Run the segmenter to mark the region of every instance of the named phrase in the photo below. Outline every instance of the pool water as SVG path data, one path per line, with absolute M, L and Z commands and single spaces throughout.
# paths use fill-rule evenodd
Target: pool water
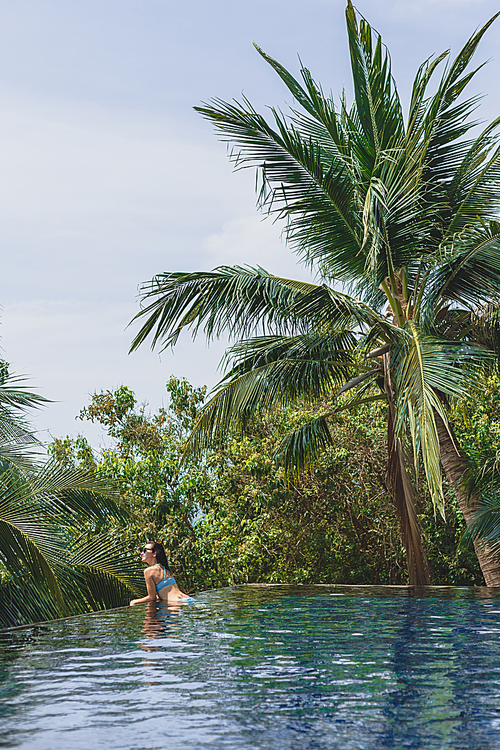
M 162 609 L 153 604 L 91 615 L 0 633 L 0 746 L 44 750 L 161 750 L 235 749 L 289 750 L 357 749 L 376 750 L 408 748 L 487 750 L 500 748 L 500 591 L 481 589 L 399 589 L 380 587 L 289 586 L 269 587 L 244 586 L 199 594 L 193 603 Z

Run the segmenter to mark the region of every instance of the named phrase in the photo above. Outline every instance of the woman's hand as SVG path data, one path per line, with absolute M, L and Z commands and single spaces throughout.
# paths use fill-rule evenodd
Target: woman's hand
M 156 594 L 153 599 L 151 596 L 148 596 L 138 599 L 131 600 L 129 606 L 132 606 L 145 603 L 156 601 Z

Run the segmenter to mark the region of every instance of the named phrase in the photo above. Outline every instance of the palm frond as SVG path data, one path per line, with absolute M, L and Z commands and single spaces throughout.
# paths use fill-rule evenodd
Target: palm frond
M 220 383 L 213 396 L 203 409 L 195 425 L 187 447 L 188 452 L 205 450 L 222 439 L 230 428 L 245 424 L 247 420 L 270 409 L 286 407 L 300 395 L 311 400 L 332 395 L 336 384 L 335 372 L 330 364 L 311 360 L 285 359 L 266 364 Z
M 494 492 L 489 491 L 482 494 L 480 501 L 475 503 L 471 521 L 468 525 L 460 542 L 461 546 L 465 546 L 472 541 L 475 543 L 488 548 L 494 553 L 500 553 L 500 496 L 498 491 Z
M 400 142 L 404 133 L 402 110 L 398 94 L 392 78 L 389 53 L 382 43 L 382 39 L 362 17 L 359 22 L 352 3 L 348 0 L 346 11 L 346 17 L 357 120 L 360 126 L 358 133 L 364 136 L 362 140 L 358 138 L 357 145 L 359 149 L 363 148 L 364 162 L 372 167 L 367 170 L 367 177 L 371 176 L 380 152 Z
M 39 519 L 30 517 L 25 513 L 15 513 L 12 508 L 10 513 L 5 513 L 2 507 L 0 511 L 0 559 L 8 570 L 18 577 L 27 572 L 36 583 L 46 585 L 60 612 L 65 612 L 64 600 L 58 578 L 58 572 L 59 560 L 64 559 L 65 551 L 65 545 L 60 528 L 48 523 L 40 523 Z
M 182 330 L 189 329 L 194 337 L 201 328 L 209 341 L 225 332 L 233 338 L 244 337 L 258 330 L 286 333 L 306 330 L 312 325 L 335 324 L 344 326 L 368 323 L 374 320 L 374 313 L 363 303 L 328 287 L 276 277 L 259 267 L 222 266 L 208 273 L 192 273 L 160 274 L 141 288 L 143 302 L 152 301 L 135 316 L 134 320 L 146 317 L 146 321 L 132 342 L 131 351 L 136 350 L 150 335 L 152 349 L 159 343 L 164 348 L 175 344 Z
M 6 462 L 16 467 L 17 469 L 27 471 L 32 470 L 39 462 L 40 458 L 44 453 L 43 447 L 30 430 L 23 420 L 9 414 L 2 413 L 0 408 L 0 461 Z
M 426 98 L 427 88 L 432 77 L 437 68 L 449 55 L 451 51 L 447 50 L 436 57 L 431 56 L 424 61 L 419 67 L 412 86 L 412 92 L 410 101 L 407 125 L 407 133 L 410 139 L 416 135 L 418 140 L 420 137 L 420 132 L 430 99 Z
M 492 234 L 491 228 L 486 225 L 466 230 L 454 239 L 453 243 L 440 262 L 436 263 L 425 282 L 425 296 L 421 311 L 422 322 L 434 320 L 437 311 L 447 302 L 453 302 L 472 307 L 479 307 L 489 302 L 497 302 L 500 298 L 500 234 Z
M 4 367 L 0 374 L 0 408 L 11 411 L 24 412 L 28 409 L 33 408 L 38 408 L 43 405 L 50 403 L 50 400 L 34 392 L 26 391 L 23 385 L 27 380 L 24 376 L 20 376 L 12 374 Z
M 424 129 L 427 144 L 423 182 L 426 186 L 425 201 L 430 206 L 440 205 L 441 218 L 446 227 L 453 219 L 461 191 L 456 188 L 464 178 L 463 165 L 470 162 L 470 148 L 464 137 L 469 130 L 477 124 L 469 118 L 481 98 L 475 96 L 459 103 L 456 102 L 481 66 L 469 72 L 466 71 L 483 36 L 499 14 L 497 13 L 468 40 L 453 62 L 444 71 L 437 92 L 426 100 L 423 99 L 422 86 L 416 85 L 420 90 L 419 100 L 417 108 L 425 113 L 413 120 L 415 129 Z M 461 178 L 453 180 L 457 172 L 461 173 Z M 423 81 L 422 71 L 419 71 L 419 79 Z
M 190 440 L 191 449 L 200 450 L 207 447 L 234 424 L 244 424 L 247 419 L 270 408 L 283 408 L 299 397 L 312 402 L 318 399 L 333 398 L 340 385 L 353 373 L 365 368 L 362 363 L 354 359 L 353 354 L 356 349 L 356 340 L 351 331 L 331 331 L 327 329 L 292 337 L 276 336 L 257 337 L 237 343 L 228 350 L 226 357 L 232 366 L 201 413 Z M 365 380 L 380 372 L 379 367 L 362 374 L 361 379 Z M 370 383 L 364 383 L 362 391 L 370 387 Z
M 234 424 L 243 424 L 251 417 L 268 409 L 283 408 L 300 397 L 309 401 L 325 398 L 331 398 L 352 374 L 366 369 L 366 365 L 354 358 L 357 341 L 351 330 L 337 329 L 333 326 L 294 336 L 264 336 L 241 341 L 232 346 L 226 354 L 226 361 L 232 365 L 224 378 L 215 388 L 212 396 L 201 412 L 190 439 L 190 449 L 202 450 L 207 447 Z M 380 373 L 380 367 L 373 369 L 373 360 L 368 366 L 368 372 L 363 373 L 362 380 L 373 379 L 374 374 Z
M 21 470 L 28 471 L 34 468 L 43 452 L 43 449 L 26 420 L 27 409 L 38 408 L 50 401 L 38 394 L 25 390 L 24 385 L 26 378 L 10 373 L 8 364 L 0 359 L 0 461 L 5 461 Z
M 106 518 L 110 515 L 122 519 L 127 513 L 116 503 L 119 497 L 117 489 L 108 482 L 89 470 L 63 467 L 52 459 L 36 471 L 20 475 L 14 468 L 0 473 L 0 516 L 10 521 L 15 518 L 23 518 L 26 512 L 28 518 L 35 518 L 39 507 L 43 507 L 45 514 L 50 514 L 52 521 L 62 524 L 73 523 L 91 516 Z
M 493 151 L 500 137 L 498 130 L 500 123 L 500 118 L 496 118 L 472 143 L 458 167 L 447 189 L 447 194 L 451 212 L 451 218 L 446 228 L 445 238 L 451 238 L 469 226 L 477 224 L 478 216 L 483 222 L 497 219 L 500 202 L 498 195 L 498 185 L 500 178 L 500 150 L 497 148 Z
M 493 352 L 496 356 L 498 365 L 500 361 L 500 310 L 498 306 L 490 303 L 474 310 L 470 317 L 471 338 L 481 347 Z
M 472 519 L 468 524 L 460 544 L 464 547 L 472 542 L 487 547 L 494 553 L 498 553 L 500 549 L 500 471 L 499 454 L 491 455 L 489 452 L 476 458 L 480 465 L 476 466 L 470 457 L 462 479 L 463 487 L 467 495 Z
M 43 582 L 40 583 L 25 577 L 20 579 L 7 581 L 0 583 L 0 628 L 14 627 L 54 619 L 60 616 L 60 611 Z
M 315 285 L 290 281 L 272 276 L 260 268 L 222 266 L 209 273 L 187 273 L 161 274 L 141 287 L 141 298 L 144 303 L 153 300 L 135 316 L 134 320 L 148 316 L 146 321 L 132 343 L 131 352 L 152 334 L 152 349 L 160 342 L 164 348 L 175 344 L 182 329 L 191 329 L 195 337 L 201 326 L 209 341 L 227 331 L 233 336 L 247 335 L 260 325 L 286 328 L 294 324 L 289 322 L 288 317 L 298 297 L 316 288 Z
M 444 515 L 440 460 L 440 451 L 438 433 L 435 418 L 437 413 L 447 425 L 447 416 L 439 394 L 454 398 L 464 396 L 469 390 L 474 377 L 482 363 L 491 360 L 491 355 L 463 342 L 456 343 L 426 335 L 416 324 L 410 321 L 404 329 L 400 349 L 395 353 L 392 366 L 396 391 L 396 434 L 402 439 L 405 428 L 409 428 L 412 440 L 415 467 L 418 472 L 418 456 L 422 456 L 429 490 L 435 507 Z
M 307 137 L 277 110 L 271 109 L 274 128 L 254 110 L 248 101 L 230 103 L 214 100 L 196 110 L 213 123 L 224 139 L 235 145 L 229 156 L 237 169 L 255 167 L 260 177 L 258 204 L 263 211 L 287 221 L 286 238 L 306 262 L 327 263 L 330 274 L 334 265 L 338 278 L 353 278 L 362 269 L 364 258 L 359 253 L 362 235 L 355 208 L 358 200 L 356 183 L 345 159 L 338 154 L 333 139 L 328 160 L 323 160 L 324 146 Z
M 144 577 L 136 561 L 126 557 L 115 556 L 109 552 L 114 542 L 105 534 L 97 534 L 88 539 L 82 539 L 73 546 L 69 560 L 70 565 L 76 570 L 81 579 L 81 586 L 91 592 L 94 604 L 104 605 L 108 607 L 113 606 L 110 594 L 115 588 L 117 599 L 122 603 L 128 603 L 128 601 L 123 602 L 123 596 L 130 598 L 131 593 L 137 597 L 144 588 Z
M 298 103 L 315 119 L 318 117 L 318 110 L 314 100 L 310 96 L 311 91 L 307 92 L 301 85 L 281 64 L 266 53 L 253 41 L 253 45 L 259 54 L 273 67 L 290 91 Z M 318 93 L 313 89 L 314 94 Z
M 20 577 L 28 577 L 38 585 L 43 586 L 59 613 L 68 612 L 67 593 L 73 585 L 74 593 L 70 597 L 71 602 L 86 601 L 83 589 L 79 591 L 75 577 L 78 569 L 69 562 L 71 552 L 68 548 L 68 528 L 84 520 L 93 519 L 97 522 L 106 519 L 109 514 L 124 518 L 125 512 L 116 504 L 117 492 L 108 483 L 88 471 L 61 468 L 57 463 L 49 461 L 45 466 L 22 473 L 12 466 L 3 470 L 0 475 L 0 559 L 15 581 Z M 94 585 L 89 565 L 81 571 L 86 586 Z M 98 578 L 110 574 L 110 569 L 95 573 Z
M 240 341 L 231 346 L 227 351 L 223 361 L 232 365 L 225 378 L 229 379 L 267 364 L 285 361 L 316 364 L 328 367 L 330 371 L 340 382 L 359 367 L 353 356 L 357 342 L 352 330 L 325 328 L 293 336 L 262 336 Z
M 288 433 L 277 448 L 273 458 L 277 463 L 283 466 L 287 474 L 298 475 L 311 465 L 328 446 L 332 445 L 333 441 L 328 425 L 328 414 L 324 414 L 311 420 Z
M 321 414 L 317 415 L 301 426 L 291 431 L 285 436 L 276 450 L 273 459 L 285 468 L 285 473 L 297 476 L 311 467 L 325 449 L 333 443 L 328 423 L 330 419 L 334 418 L 343 411 L 354 410 L 361 406 L 380 401 L 386 401 L 386 396 L 382 394 L 372 394 L 373 383 L 364 383 L 352 398 L 337 399 L 333 407 L 326 410 L 320 406 Z

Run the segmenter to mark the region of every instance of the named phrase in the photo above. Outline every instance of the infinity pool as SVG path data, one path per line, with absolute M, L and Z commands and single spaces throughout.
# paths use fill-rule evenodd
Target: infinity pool
M 481 589 L 422 589 L 417 591 L 380 587 L 264 587 L 244 586 L 200 594 L 192 604 L 162 610 L 151 604 L 0 633 L 0 746 L 41 750 L 162 750 L 233 749 L 292 750 L 418 748 L 483 750 L 500 748 L 500 591 Z

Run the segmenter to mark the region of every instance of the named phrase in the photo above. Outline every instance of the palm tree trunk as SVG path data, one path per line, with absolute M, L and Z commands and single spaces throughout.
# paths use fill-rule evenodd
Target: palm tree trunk
M 395 438 L 393 428 L 391 409 L 389 409 L 388 440 L 388 460 L 387 483 L 393 499 L 399 519 L 401 536 L 406 552 L 409 584 L 418 586 L 429 585 L 430 581 L 429 567 L 426 554 L 422 542 L 415 505 L 416 496 L 406 470 L 404 453 L 400 440 Z
M 435 412 L 436 425 L 439 439 L 442 465 L 449 482 L 453 489 L 468 528 L 474 517 L 475 504 L 481 499 L 477 494 L 468 492 L 465 486 L 465 478 L 469 465 L 468 459 L 455 438 L 451 425 L 446 426 L 440 416 Z M 474 540 L 474 548 L 487 586 L 494 587 L 500 587 L 500 557 L 486 545 Z
M 385 354 L 383 359 L 384 365 L 384 386 L 388 401 L 388 449 L 387 484 L 395 505 L 399 520 L 402 541 L 406 551 L 409 584 L 419 586 L 430 585 L 429 565 L 421 537 L 416 510 L 416 498 L 414 490 L 406 469 L 407 464 L 400 439 L 395 437 L 395 412 L 391 379 L 389 355 Z

